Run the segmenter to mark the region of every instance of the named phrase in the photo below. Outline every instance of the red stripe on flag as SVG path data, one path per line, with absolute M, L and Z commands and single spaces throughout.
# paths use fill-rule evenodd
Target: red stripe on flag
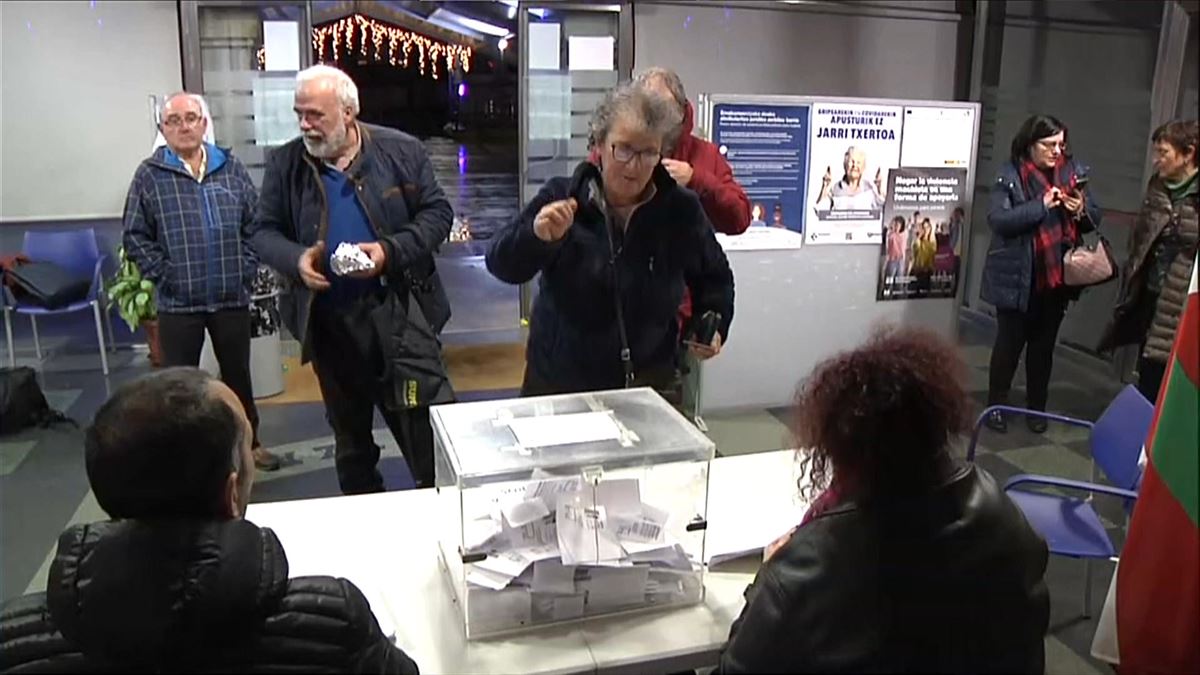
M 1178 333 L 1176 341 L 1176 357 L 1177 363 L 1181 364 L 1184 372 L 1193 387 L 1200 387 L 1200 294 L 1190 293 L 1178 328 Z
M 1200 673 L 1200 557 L 1200 533 L 1151 464 L 1146 470 L 1124 551 L 1137 550 L 1136 564 L 1123 563 L 1118 567 L 1117 600 L 1117 630 L 1121 662 L 1119 670 L 1122 675 L 1137 675 L 1157 673 Z

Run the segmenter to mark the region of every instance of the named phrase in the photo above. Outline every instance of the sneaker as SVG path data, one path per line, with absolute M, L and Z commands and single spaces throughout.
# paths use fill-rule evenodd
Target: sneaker
M 997 409 L 988 414 L 985 420 L 985 426 L 993 431 L 1000 433 L 1006 433 L 1008 429 L 1007 422 L 1002 412 Z
M 1043 418 L 1030 416 L 1026 416 L 1026 422 L 1027 426 L 1030 431 L 1036 434 L 1042 434 L 1046 432 L 1048 427 L 1048 421 Z
M 281 465 L 280 459 L 265 449 L 261 445 L 252 449 L 252 453 L 256 468 L 259 470 L 270 472 L 278 470 Z

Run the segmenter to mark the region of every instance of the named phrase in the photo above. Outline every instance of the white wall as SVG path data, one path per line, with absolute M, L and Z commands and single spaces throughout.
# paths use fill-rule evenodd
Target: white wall
M 176 5 L 168 0 L 137 2 L 0 2 L 0 78 L 4 84 L 0 104 L 0 220 L 64 219 L 120 216 L 133 170 L 149 153 L 155 134 L 150 115 L 149 95 L 173 92 L 182 88 Z
M 949 99 L 953 97 L 956 39 L 956 22 L 925 19 L 903 19 L 784 10 L 736 9 L 736 2 L 726 7 L 659 5 L 640 2 L 635 5 L 635 72 L 656 64 L 678 71 L 693 102 L 698 93 L 745 94 L 791 94 L 924 99 Z
M 950 100 L 953 96 L 957 22 L 948 20 L 888 18 L 788 10 L 736 9 L 736 2 L 723 7 L 639 4 L 635 5 L 635 72 L 656 64 L 678 71 L 693 102 L 699 94 L 827 95 L 831 96 Z M 775 318 L 787 326 L 754 326 L 753 311 L 746 311 L 741 325 L 735 315 L 731 340 L 750 339 L 744 331 L 767 331 L 777 336 L 803 334 L 801 341 L 774 341 L 775 351 L 762 355 L 796 382 L 820 360 L 861 341 L 879 322 L 899 322 L 926 326 L 952 339 L 957 335 L 955 299 L 876 302 L 879 247 L 863 246 L 808 246 L 788 257 L 798 271 L 793 275 L 770 273 L 784 282 L 776 291 L 787 298 L 768 298 L 750 286 L 739 287 L 738 306 L 767 302 L 783 307 Z M 706 375 L 704 387 L 735 386 L 716 382 Z M 946 3 L 926 3 L 917 9 L 941 9 Z

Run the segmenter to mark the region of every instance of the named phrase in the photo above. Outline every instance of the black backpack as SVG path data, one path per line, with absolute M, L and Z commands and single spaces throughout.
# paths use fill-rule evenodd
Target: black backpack
M 62 413 L 50 407 L 37 381 L 35 371 L 27 366 L 15 368 L 0 368 L 0 435 L 15 433 L 33 426 L 47 427 L 55 423 L 63 422 L 76 423 Z

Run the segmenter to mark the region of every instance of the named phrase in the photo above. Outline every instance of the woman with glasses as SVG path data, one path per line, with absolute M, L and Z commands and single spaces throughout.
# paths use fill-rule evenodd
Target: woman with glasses
M 1010 162 L 1004 164 L 991 190 L 988 223 L 993 233 L 984 268 L 981 297 L 996 307 L 997 333 L 990 361 L 988 405 L 1007 404 L 1011 384 L 1023 349 L 1026 363 L 1026 408 L 1045 411 L 1057 333 L 1069 302 L 1078 298 L 1078 290 L 1064 285 L 1063 255 L 1080 241 L 1081 233 L 1095 229 L 1102 214 L 1094 198 L 1085 192 L 1087 169 L 1075 161 L 1068 151 L 1068 130 L 1062 122 L 1048 115 L 1035 115 L 1026 120 L 1012 140 Z M 1008 430 L 1005 416 L 994 411 L 986 421 L 988 427 L 1002 433 Z M 1029 417 L 1025 419 L 1031 432 L 1042 433 L 1047 427 L 1044 419 Z
M 686 286 L 691 290 L 695 317 L 716 323 L 716 332 L 697 341 L 698 333 L 685 326 L 683 337 L 697 358 L 715 357 L 727 337 L 733 313 L 733 278 L 727 260 L 695 193 L 679 186 L 660 162 L 664 138 L 671 130 L 675 119 L 667 103 L 629 84 L 612 90 L 592 114 L 589 132 L 597 160 L 579 164 L 572 177 L 551 178 L 512 224 L 497 234 L 485 260 L 491 274 L 511 284 L 527 283 L 540 274 L 528 340 L 523 395 L 541 395 L 648 385 L 668 394 L 677 393 L 681 328 L 675 316 Z

